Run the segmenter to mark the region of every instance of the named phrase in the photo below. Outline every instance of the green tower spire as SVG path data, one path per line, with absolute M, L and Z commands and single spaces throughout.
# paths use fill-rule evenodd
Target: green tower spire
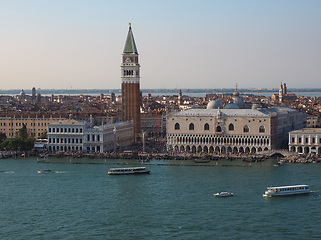
M 126 41 L 123 53 L 131 53 L 138 54 L 138 53 L 135 42 L 133 34 L 131 27 L 131 23 L 129 23 L 129 29 L 128 34 L 126 40 Z

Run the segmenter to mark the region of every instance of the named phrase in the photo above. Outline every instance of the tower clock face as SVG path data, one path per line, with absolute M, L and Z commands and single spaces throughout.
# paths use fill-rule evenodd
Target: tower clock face
M 126 60 L 125 60 L 127 63 L 132 61 L 131 60 L 130 58 L 126 58 Z

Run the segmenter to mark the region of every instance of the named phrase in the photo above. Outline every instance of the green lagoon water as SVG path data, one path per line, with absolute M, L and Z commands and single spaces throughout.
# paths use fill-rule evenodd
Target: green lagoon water
M 223 161 L 216 166 L 177 166 L 184 163 L 180 162 L 170 165 L 165 161 L 153 161 L 146 167 L 152 171 L 149 175 L 108 176 L 106 171 L 112 167 L 119 167 L 118 163 L 130 163 L 125 166 L 139 165 L 134 161 L 107 160 L 105 164 L 72 164 L 68 161 L 56 164 L 37 163 L 37 159 L 0 159 L 0 179 L 1 183 L 0 206 L 0 239 L 321 239 L 321 164 L 287 164 L 281 167 L 273 167 L 273 159 L 260 163 L 252 163 L 251 168 L 248 163 Z M 313 193 L 306 195 L 264 199 L 262 195 L 268 186 L 295 185 L 293 184 L 308 184 Z M 225 198 L 214 198 L 213 194 L 219 191 L 232 191 L 235 197 Z M 39 169 L 52 169 L 58 173 L 52 174 L 37 174 Z

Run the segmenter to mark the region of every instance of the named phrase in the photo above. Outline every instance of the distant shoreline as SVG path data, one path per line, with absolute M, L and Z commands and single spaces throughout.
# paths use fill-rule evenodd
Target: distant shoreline
M 50 94 L 59 95 L 89 95 L 108 94 L 113 93 L 118 94 L 122 93 L 120 89 L 37 89 L 36 92 L 45 95 L 52 95 Z M 231 93 L 235 91 L 235 88 L 212 89 L 205 88 L 195 89 L 182 89 L 182 93 L 188 95 L 193 94 L 213 94 L 215 90 L 216 94 L 224 93 Z M 154 95 L 167 95 L 165 94 L 178 95 L 179 89 L 176 88 L 172 89 L 141 89 L 142 93 L 146 94 L 150 93 Z M 260 89 L 237 89 L 241 93 L 252 93 L 256 95 L 258 94 L 260 95 L 264 93 L 278 93 L 278 88 L 262 88 Z M 288 88 L 288 93 L 317 93 L 321 94 L 321 88 Z M 0 95 L 17 95 L 21 93 L 21 89 L 0 89 Z M 24 89 L 25 94 L 32 94 L 31 89 Z

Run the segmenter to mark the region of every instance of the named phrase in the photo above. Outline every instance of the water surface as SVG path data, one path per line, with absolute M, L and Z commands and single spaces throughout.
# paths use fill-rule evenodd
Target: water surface
M 114 163 L 129 162 L 126 160 L 108 161 L 104 164 L 72 164 L 68 163 L 52 164 L 37 163 L 36 159 L 31 158 L 24 160 L 5 159 L 0 161 L 0 171 L 6 171 L 0 174 L 1 188 L 0 203 L 0 239 L 7 239 L 205 239 L 319 239 L 321 232 L 319 225 L 321 217 L 321 183 L 320 178 L 321 164 L 295 164 L 278 167 L 273 167 L 273 160 L 250 165 L 246 163 L 221 164 L 217 166 L 183 166 L 161 165 L 156 161 L 147 166 L 151 171 L 150 175 L 128 176 L 107 176 L 107 169 L 121 166 Z M 293 184 L 308 184 L 313 192 L 307 195 L 266 199 L 261 197 L 268 186 L 292 185 Z M 232 191 L 235 197 L 225 198 L 214 198 L 213 194 L 220 191 Z M 52 169 L 58 173 L 52 174 L 37 174 L 39 169 Z M 132 162 L 125 166 L 131 166 Z

